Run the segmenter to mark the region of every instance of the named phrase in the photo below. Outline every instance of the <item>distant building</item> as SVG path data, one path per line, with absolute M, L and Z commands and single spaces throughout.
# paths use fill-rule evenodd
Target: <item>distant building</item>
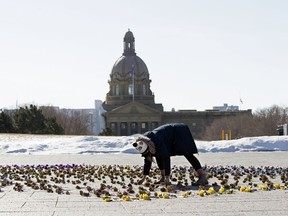
M 213 106 L 213 110 L 224 111 L 237 111 L 239 110 L 239 106 L 230 105 L 230 106 L 226 103 L 225 102 L 223 106 Z
M 218 118 L 247 114 L 252 114 L 251 110 L 240 111 L 237 106 L 228 106 L 227 104 L 222 107 L 213 107 L 213 110 L 200 111 L 192 110 L 183 110 L 175 111 L 174 109 L 170 112 L 163 111 L 163 107 L 161 103 L 155 103 L 154 95 L 150 88 L 150 83 L 151 83 L 149 71 L 144 61 L 136 55 L 135 48 L 135 39 L 133 34 L 129 29 L 124 36 L 123 53 L 121 57 L 117 59 L 113 66 L 110 76 L 109 85 L 109 90 L 103 103 L 103 107 L 106 112 L 103 112 L 106 127 L 111 128 L 114 134 L 119 136 L 123 136 L 146 132 L 166 123 L 181 122 L 187 124 L 195 138 L 199 138 L 204 132 L 206 127 Z

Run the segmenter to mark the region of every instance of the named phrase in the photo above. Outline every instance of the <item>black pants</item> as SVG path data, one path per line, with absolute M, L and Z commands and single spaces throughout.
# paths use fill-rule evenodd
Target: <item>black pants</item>
M 189 155 L 184 155 L 184 156 L 190 163 L 196 171 L 199 169 L 203 168 L 202 167 L 198 159 L 192 154 L 187 154 Z
M 188 155 L 184 155 L 184 156 L 189 162 L 195 170 L 196 172 L 199 169 L 203 168 L 202 167 L 198 159 L 192 154 L 186 154 Z M 164 166 L 162 158 L 158 157 L 156 157 L 156 161 L 158 166 L 160 170 L 164 170 Z M 170 175 L 170 163 L 169 165 L 169 169 L 165 170 L 165 175 Z M 149 174 L 149 172 L 145 172 L 145 165 L 144 167 L 144 173 Z M 151 163 L 150 161 L 150 165 L 151 167 Z M 146 169 L 147 171 L 147 168 Z

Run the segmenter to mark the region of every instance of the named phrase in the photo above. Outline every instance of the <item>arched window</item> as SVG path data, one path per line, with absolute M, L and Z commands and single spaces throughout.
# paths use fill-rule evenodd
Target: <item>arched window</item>
M 143 95 L 147 95 L 147 91 L 146 86 L 147 85 L 143 84 Z
M 133 95 L 133 85 L 131 84 L 129 84 L 128 89 L 128 93 L 129 95 Z
M 119 94 L 119 84 L 116 84 L 115 87 L 115 95 L 118 96 Z

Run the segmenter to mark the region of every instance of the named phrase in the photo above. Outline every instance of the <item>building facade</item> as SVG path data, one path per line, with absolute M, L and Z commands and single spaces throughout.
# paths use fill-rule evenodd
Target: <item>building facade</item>
M 190 110 L 182 110 L 169 112 L 165 112 L 161 103 L 155 103 L 154 95 L 150 88 L 150 84 L 151 82 L 148 68 L 143 60 L 135 53 L 135 39 L 133 34 L 129 29 L 124 36 L 123 45 L 123 53 L 121 57 L 117 59 L 113 66 L 110 76 L 109 85 L 109 91 L 106 95 L 106 98 L 102 105 L 105 111 L 103 114 L 105 121 L 106 127 L 111 128 L 114 135 L 121 136 L 125 136 L 148 131 L 166 123 L 174 123 L 179 122 L 187 124 L 195 138 L 199 138 L 204 131 L 206 127 L 212 123 L 214 119 L 226 116 L 232 116 L 246 114 L 252 114 L 252 110 L 239 111 L 238 109 L 223 111 L 213 109 L 213 110 L 202 111 Z

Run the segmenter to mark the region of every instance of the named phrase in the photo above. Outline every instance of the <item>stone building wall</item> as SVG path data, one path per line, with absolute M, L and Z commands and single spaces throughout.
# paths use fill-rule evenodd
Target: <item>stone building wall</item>
M 241 115 L 252 114 L 252 110 L 234 111 L 223 111 L 211 110 L 209 111 L 186 111 L 168 112 L 164 112 L 162 118 L 162 124 L 173 123 L 183 123 L 187 124 L 191 131 L 194 138 L 200 138 L 203 134 L 208 126 L 216 119 L 219 119 L 225 117 L 229 117 Z

